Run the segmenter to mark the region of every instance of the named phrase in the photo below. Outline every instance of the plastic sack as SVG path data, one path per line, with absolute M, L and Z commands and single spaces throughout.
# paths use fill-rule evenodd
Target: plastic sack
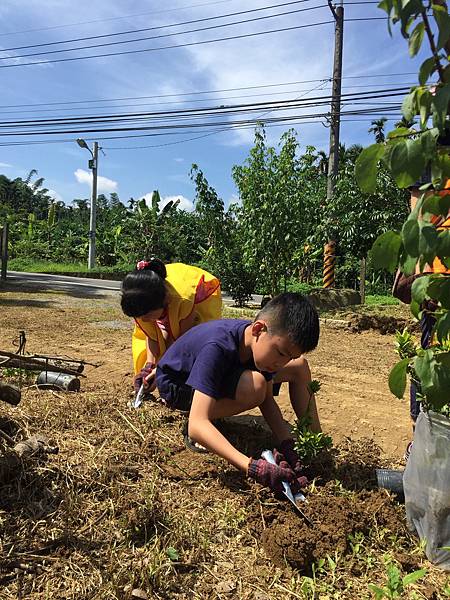
M 426 539 L 426 555 L 431 562 L 445 570 L 450 570 L 450 419 L 431 411 L 427 413 L 421 412 L 417 420 L 412 448 L 403 476 L 406 514 L 409 527 L 417 532 L 421 540 Z

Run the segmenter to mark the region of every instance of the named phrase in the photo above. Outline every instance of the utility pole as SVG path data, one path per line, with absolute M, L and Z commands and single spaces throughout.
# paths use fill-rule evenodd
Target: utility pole
M 97 191 L 98 152 L 98 142 L 93 142 L 93 150 L 91 150 L 84 139 L 78 138 L 76 141 L 79 146 L 86 149 L 91 153 L 92 159 L 89 159 L 88 165 L 92 172 L 92 186 L 90 212 L 90 219 L 88 237 L 89 244 L 88 255 L 88 269 L 93 269 L 96 265 L 96 213 Z
M 94 269 L 96 265 L 96 213 L 97 191 L 97 179 L 98 157 L 98 142 L 95 141 L 93 145 L 93 156 L 92 161 L 89 161 L 92 172 L 92 187 L 91 204 L 90 217 L 89 240 L 88 269 Z
M 335 41 L 333 71 L 332 94 L 330 122 L 329 156 L 327 182 L 326 210 L 329 211 L 329 207 L 333 197 L 336 178 L 338 173 L 339 159 L 340 110 L 341 106 L 342 63 L 343 53 L 343 39 L 344 9 L 342 3 L 336 7 L 328 0 L 328 4 L 333 14 L 335 21 Z M 329 223 L 328 227 L 328 240 L 324 248 L 323 285 L 324 288 L 330 288 L 334 287 L 335 278 L 336 246 L 336 241 L 332 236 L 330 231 L 331 227 Z M 328 213 L 327 217 L 328 223 L 332 218 L 332 214 Z

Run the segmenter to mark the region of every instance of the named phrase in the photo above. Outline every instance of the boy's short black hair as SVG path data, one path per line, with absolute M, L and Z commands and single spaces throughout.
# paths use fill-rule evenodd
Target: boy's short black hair
M 294 292 L 286 292 L 276 296 L 266 304 L 258 314 L 256 320 L 260 319 L 267 320 L 268 330 L 271 335 L 287 335 L 290 341 L 293 343 L 304 353 L 312 351 L 318 344 L 320 330 L 318 313 L 313 305 L 304 295 Z

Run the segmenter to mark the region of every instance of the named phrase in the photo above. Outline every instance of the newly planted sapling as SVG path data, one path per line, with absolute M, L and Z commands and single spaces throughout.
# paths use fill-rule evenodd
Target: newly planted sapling
M 318 433 L 311 431 L 311 427 L 312 419 L 310 413 L 310 406 L 313 395 L 320 390 L 320 382 L 314 379 L 308 384 L 309 398 L 306 414 L 297 420 L 293 428 L 293 434 L 295 442 L 294 448 L 302 461 L 309 462 L 319 454 L 323 450 L 332 447 L 332 438 L 322 432 Z

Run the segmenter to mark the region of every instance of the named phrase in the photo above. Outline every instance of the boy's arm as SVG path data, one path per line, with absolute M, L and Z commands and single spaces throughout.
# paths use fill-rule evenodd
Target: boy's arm
M 278 443 L 279 443 L 292 438 L 292 434 L 288 424 L 283 417 L 280 409 L 273 396 L 273 390 L 272 385 L 268 385 L 266 396 L 263 402 L 259 407 L 263 416 L 276 438 Z
M 242 471 L 247 472 L 250 458 L 236 449 L 220 432 L 212 423 L 212 419 L 231 415 L 223 414 L 216 414 L 216 410 L 221 402 L 226 403 L 228 399 L 217 400 L 195 389 L 189 416 L 189 435 L 194 440 L 226 460 L 233 465 Z

